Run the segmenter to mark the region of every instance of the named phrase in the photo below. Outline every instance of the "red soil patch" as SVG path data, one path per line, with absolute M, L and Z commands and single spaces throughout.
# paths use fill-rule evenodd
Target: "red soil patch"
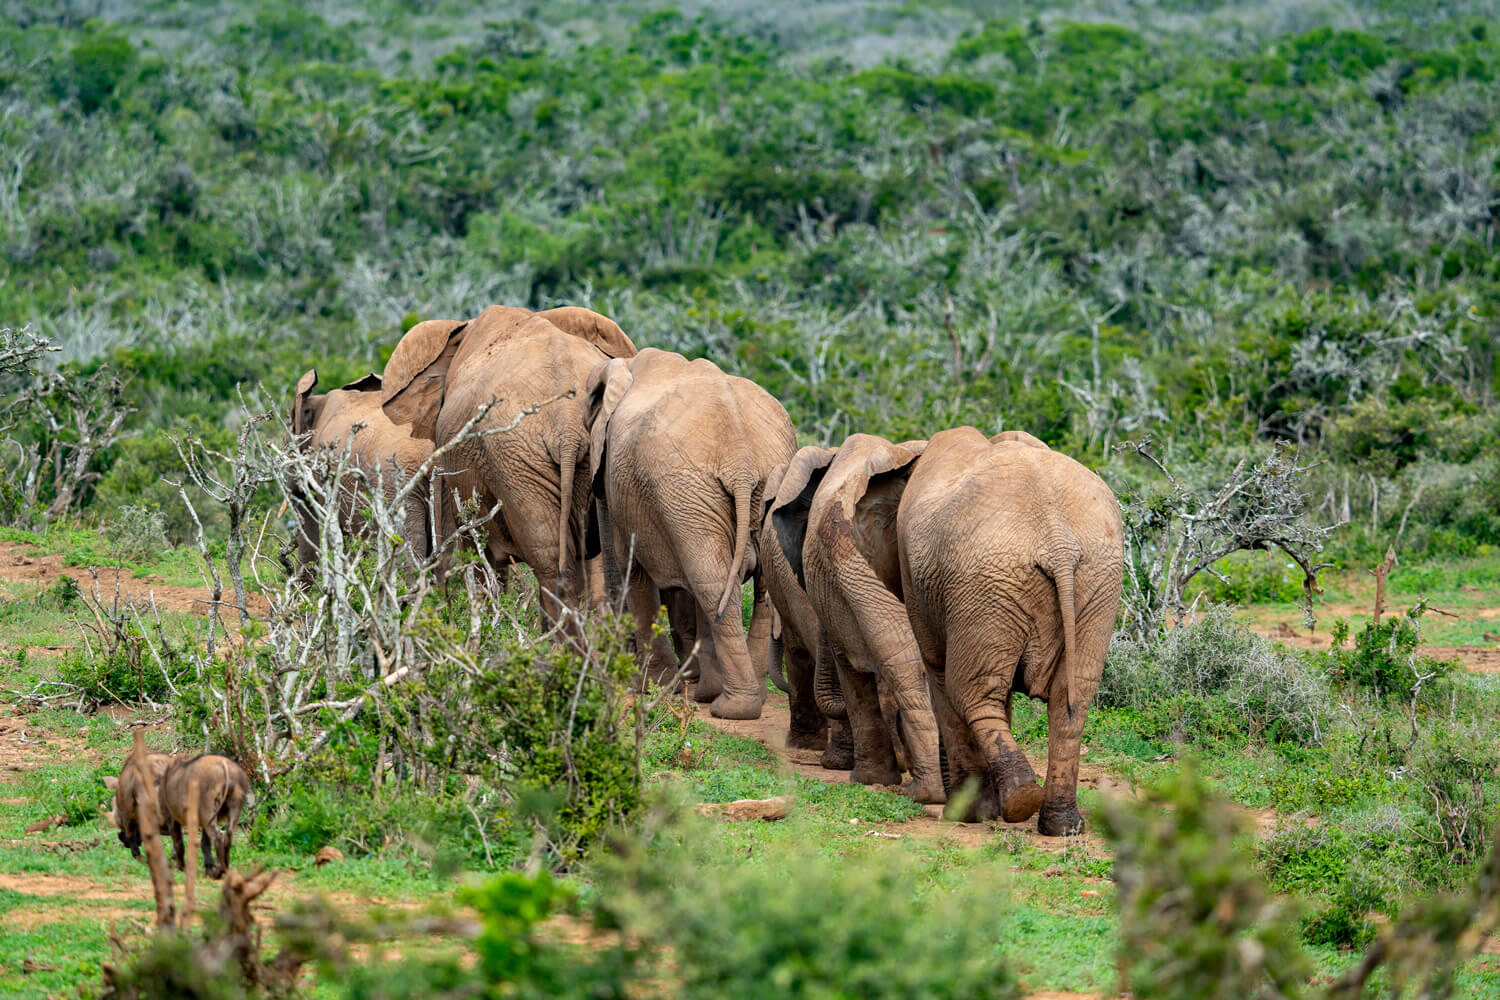
M 153 598 L 161 610 L 206 614 L 212 594 L 208 588 L 171 585 L 161 582 L 159 577 L 139 578 L 113 567 L 98 567 L 99 591 L 107 606 L 113 599 L 118 585 L 121 601 L 148 606 Z M 94 580 L 88 568 L 65 566 L 60 554 L 40 555 L 30 550 L 34 547 L 22 543 L 0 542 L 0 580 L 48 587 L 63 577 L 71 578 L 84 593 L 93 594 Z M 260 595 L 250 595 L 251 611 L 264 612 L 268 606 Z

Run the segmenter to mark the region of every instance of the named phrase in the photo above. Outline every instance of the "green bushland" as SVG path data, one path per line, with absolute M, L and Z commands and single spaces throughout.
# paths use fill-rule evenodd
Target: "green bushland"
M 239 387 L 260 381 L 281 394 L 310 366 L 331 386 L 380 366 L 404 326 L 424 317 L 471 314 L 486 303 L 583 302 L 615 316 L 640 343 L 707 355 L 780 397 L 809 441 L 863 429 L 905 439 L 966 421 L 987 430 L 1022 427 L 1102 470 L 1118 490 L 1146 473 L 1109 453 L 1115 441 L 1148 434 L 1168 443 L 1174 466 L 1212 475 L 1227 452 L 1285 440 L 1321 462 L 1308 489 L 1324 519 L 1351 517 L 1333 552 L 1340 565 L 1373 565 L 1398 534 L 1403 557 L 1485 555 L 1500 545 L 1494 395 L 1500 367 L 1491 238 L 1500 43 L 1481 3 L 1430 9 L 1398 1 L 1347 16 L 1251 17 L 1232 33 L 1219 28 L 1239 7 L 1023 9 L 1004 17 L 857 6 L 845 15 L 778 5 L 765 22 L 728 3 L 691 17 L 666 7 L 476 12 L 459 3 L 421 12 L 400 3 L 306 13 L 269 0 L 202 17 L 182 2 L 120 8 L 118 23 L 30 14 L 2 28 L 0 144 L 23 152 L 0 212 L 0 301 L 64 346 L 63 370 L 80 377 L 106 365 L 124 377 L 131 434 L 97 454 L 80 497 L 84 516 L 107 520 L 121 504 L 154 505 L 174 542 L 192 533 L 169 486 L 178 459 L 162 432 L 189 428 L 224 446 Z M 1202 582 L 1214 600 L 1285 596 L 1288 581 L 1230 564 L 1227 584 Z M 25 419 L 15 432 L 45 453 L 70 431 Z

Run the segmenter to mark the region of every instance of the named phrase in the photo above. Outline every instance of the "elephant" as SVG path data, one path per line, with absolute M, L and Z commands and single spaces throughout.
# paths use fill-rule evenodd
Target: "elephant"
M 427 461 L 433 450 L 430 442 L 413 437 L 407 429 L 394 425 L 381 410 L 381 376 L 371 374 L 327 393 L 312 395 L 318 379 L 316 370 L 309 370 L 298 380 L 289 422 L 293 435 L 308 435 L 302 447 L 340 449 L 349 447 L 352 464 L 372 478 L 383 472 L 382 485 L 388 499 L 399 489 L 399 476 L 390 473 L 412 474 Z M 417 562 L 427 559 L 431 547 L 428 493 L 424 486 L 411 491 L 403 506 L 403 537 Z M 299 522 L 297 550 L 303 574 L 309 573 L 317 558 L 320 530 L 316 519 L 300 497 L 290 497 Z M 356 511 L 353 488 L 340 494 L 340 528 L 351 534 L 363 529 L 363 521 Z M 356 434 L 353 429 L 356 424 L 364 425 Z
M 919 803 L 944 803 L 939 738 L 924 662 L 898 589 L 881 581 L 899 575 L 899 556 L 893 529 L 900 494 L 889 473 L 907 467 L 921 455 L 926 442 L 892 443 L 875 435 L 854 434 L 838 448 L 804 447 L 790 461 L 768 518 L 779 547 L 821 625 L 815 675 L 819 707 L 830 715 L 843 707 L 853 732 L 855 759 L 850 781 L 873 784 L 895 784 L 902 773 L 896 750 L 903 744 L 912 776 L 902 790 Z M 845 704 L 838 706 L 831 701 L 831 677 L 835 671 Z M 898 719 L 898 736 L 893 740 L 889 724 Z
M 778 543 L 760 545 L 760 568 L 774 613 L 767 668 L 775 685 L 789 696 L 790 719 L 787 743 L 788 748 L 825 750 L 820 763 L 827 769 L 850 770 L 854 767 L 854 745 L 836 675 L 821 705 L 814 687 L 816 654 L 821 638 L 821 626 L 802 586 Z M 787 466 L 779 464 L 767 478 L 765 511 L 762 520 L 761 537 L 768 540 L 776 538 L 770 515 L 776 503 Z
M 588 379 L 590 477 L 619 569 L 628 572 L 627 602 L 636 624 L 637 650 L 650 652 L 646 665 L 661 678 L 676 674 L 675 655 L 659 636 L 653 646 L 651 627 L 665 590 L 686 590 L 695 601 L 700 673 L 693 695 L 720 718 L 758 719 L 766 694 L 763 674 L 770 629 L 770 608 L 757 567 L 757 512 L 761 509 L 767 475 L 795 451 L 795 432 L 783 407 L 754 382 L 724 373 L 714 363 L 648 347 L 631 359 L 613 359 L 599 366 Z M 749 576 L 755 579 L 755 604 L 748 641 L 740 614 L 741 583 Z
M 899 554 L 899 572 L 886 562 L 876 566 L 888 586 L 898 587 L 931 681 L 933 703 L 942 737 L 944 786 L 950 793 L 975 778 L 980 792 L 964 819 L 1001 817 L 1019 823 L 1038 813 L 1038 832 L 1048 836 L 1074 835 L 1084 828 L 1076 793 L 1081 738 L 1087 708 L 1097 690 L 1118 610 L 1124 562 L 1122 517 L 1114 494 L 1095 473 L 1028 434 L 1013 430 L 988 439 L 973 427 L 961 427 L 933 435 L 920 455 L 885 472 L 887 494 L 900 494 L 894 522 L 875 522 Z M 1010 724 L 1012 695 L 1018 690 L 1048 705 L 1048 763 L 1044 788 L 1014 739 Z
M 500 513 L 488 534 L 488 556 L 497 567 L 525 561 L 537 577 L 545 618 L 554 622 L 585 601 L 588 592 L 586 531 L 589 479 L 581 471 L 587 468 L 589 447 L 582 393 L 588 376 L 599 363 L 636 354 L 634 345 L 613 321 L 583 308 L 568 307 L 535 313 L 515 307 L 490 306 L 471 321 L 432 320 L 417 324 L 399 342 L 386 366 L 381 398 L 383 410 L 393 423 L 410 425 L 412 434 L 440 446 L 453 443 L 441 460 L 444 472 L 453 475 L 437 505 L 444 535 L 458 524 L 453 497 L 475 497 L 485 509 L 499 501 Z M 461 433 L 487 401 L 493 405 L 475 430 L 493 432 L 460 440 Z

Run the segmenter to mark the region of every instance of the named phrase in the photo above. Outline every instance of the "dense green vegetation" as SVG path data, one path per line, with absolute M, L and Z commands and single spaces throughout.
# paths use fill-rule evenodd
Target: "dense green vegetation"
M 1313 484 L 1325 519 L 1351 518 L 1344 551 L 1376 557 L 1399 528 L 1408 549 L 1469 555 L 1500 542 L 1493 406 L 1500 359 L 1494 244 L 1500 45 L 1483 5 L 1261 10 L 1247 6 L 1029 10 L 987 20 L 962 8 L 895 9 L 872 3 L 844 13 L 572 7 L 480 12 L 455 3 L 246 7 L 146 3 L 116 23 L 32 11 L 0 32 L 0 139 L 10 160 L 0 185 L 3 323 L 33 323 L 83 369 L 107 363 L 126 376 L 134 427 L 220 426 L 240 384 L 262 381 L 278 393 L 311 364 L 331 383 L 373 367 L 414 318 L 472 314 L 488 302 L 584 302 L 616 317 L 638 342 L 709 356 L 771 388 L 810 441 L 864 429 L 906 438 L 958 423 L 1025 428 L 1093 463 L 1111 463 L 1117 489 L 1142 472 L 1108 446 L 1148 433 L 1175 455 L 1214 467 L 1270 439 L 1295 441 L 1328 461 Z M 142 499 L 174 507 L 158 476 L 175 455 L 154 433 L 127 440 L 96 459 L 103 478 L 80 499 L 104 512 Z

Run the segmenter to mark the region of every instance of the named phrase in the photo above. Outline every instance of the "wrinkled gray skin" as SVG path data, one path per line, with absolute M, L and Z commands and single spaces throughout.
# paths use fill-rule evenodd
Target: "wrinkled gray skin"
M 684 590 L 693 597 L 699 643 L 713 642 L 712 657 L 699 648 L 700 677 L 693 694 L 719 718 L 758 719 L 765 699 L 764 673 L 770 629 L 770 608 L 757 572 L 757 522 L 768 474 L 795 451 L 792 423 L 778 402 L 752 381 L 728 375 L 706 360 L 691 361 L 672 353 L 648 348 L 630 359 L 617 359 L 600 366 L 589 379 L 591 477 L 611 530 L 614 558 L 628 580 L 627 601 L 635 619 L 637 648 L 651 651 L 646 666 L 662 679 L 677 675 L 677 657 L 664 640 L 653 642 L 651 626 L 666 590 Z M 754 612 L 748 641 L 741 619 L 740 586 L 747 577 L 756 579 Z
M 836 671 L 854 741 L 855 762 L 850 781 L 890 785 L 900 780 L 902 765 L 895 751 L 904 744 L 912 777 L 902 789 L 918 802 L 935 803 L 946 801 L 940 764 L 938 732 L 921 653 L 899 596 L 881 580 L 900 577 L 894 525 L 900 496 L 901 472 L 917 460 L 924 443 L 895 444 L 873 435 L 855 434 L 838 449 L 803 447 L 789 464 L 768 517 L 780 548 L 803 588 L 821 629 L 815 681 L 821 708 L 828 710 L 829 673 Z M 899 735 L 894 742 L 887 722 L 895 719 Z
M 494 403 L 477 429 L 514 428 L 457 443 L 442 459 L 444 479 L 438 506 L 443 538 L 457 527 L 459 501 L 473 500 L 482 511 L 501 503 L 500 514 L 488 529 L 487 556 L 498 569 L 518 560 L 531 566 L 543 595 L 542 610 L 549 621 L 556 621 L 566 607 L 581 607 L 590 597 L 586 523 L 588 507 L 588 433 L 585 425 L 584 386 L 591 371 L 611 357 L 634 354 L 634 346 L 610 319 L 573 306 L 540 313 L 493 305 L 469 322 L 431 321 L 417 325 L 404 336 L 387 364 L 382 404 L 388 417 L 438 446 L 455 440 L 484 403 Z
M 893 488 L 902 488 L 894 535 L 900 555 L 899 581 L 890 578 L 890 566 L 879 567 L 888 584 L 898 584 L 932 684 L 934 706 L 942 733 L 945 787 L 952 791 L 972 777 L 980 781 L 980 795 L 968 819 L 998 815 L 1017 823 L 1039 812 L 1039 832 L 1051 836 L 1076 834 L 1084 825 L 1076 800 L 1080 742 L 1087 708 L 1097 690 L 1118 609 L 1123 565 L 1123 534 L 1118 503 L 1109 488 L 1088 469 L 1022 432 L 1007 432 L 989 440 L 971 426 L 935 434 L 917 461 L 893 474 Z M 1048 703 L 1048 762 L 1045 788 L 1037 787 L 1035 773 L 1011 733 L 1011 697 L 1018 690 Z
M 374 481 L 378 470 L 383 472 L 382 485 L 389 500 L 400 486 L 397 473 L 412 475 L 432 453 L 432 443 L 412 437 L 408 428 L 394 426 L 381 409 L 381 379 L 373 374 L 329 392 L 312 396 L 317 380 L 316 370 L 310 370 L 299 379 L 290 416 L 292 433 L 309 435 L 302 447 L 340 450 L 349 446 L 352 463 Z M 404 507 L 403 536 L 415 560 L 425 559 L 430 550 L 429 509 L 426 490 L 420 487 L 409 495 Z M 291 500 L 299 522 L 297 548 L 304 574 L 317 562 L 319 524 L 295 495 Z M 352 488 L 340 497 L 340 529 L 352 535 L 366 527 L 355 511 L 355 494 Z M 352 432 L 355 424 L 365 425 L 357 432 Z
M 776 505 L 786 466 L 778 465 L 768 477 L 766 488 L 767 498 L 760 536 L 767 541 L 760 546 L 760 568 L 774 611 L 773 638 L 769 648 L 768 669 L 775 684 L 789 696 L 790 720 L 787 742 L 788 748 L 825 750 L 820 764 L 827 769 L 849 770 L 854 767 L 854 748 L 843 697 L 835 675 L 821 702 L 815 689 L 815 660 L 821 637 L 821 627 L 799 580 L 778 543 L 770 516 L 771 509 Z

